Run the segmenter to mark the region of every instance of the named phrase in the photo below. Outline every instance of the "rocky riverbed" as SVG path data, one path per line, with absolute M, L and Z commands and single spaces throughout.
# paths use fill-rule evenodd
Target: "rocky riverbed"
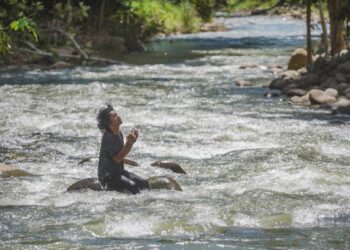
M 268 87 L 271 89 L 279 89 L 283 94 L 287 96 L 292 103 L 299 105 L 310 107 L 310 106 L 322 108 L 331 109 L 334 114 L 341 113 L 350 114 L 350 52 L 347 50 L 342 51 L 341 53 L 329 59 L 319 55 L 314 61 L 310 70 L 308 72 L 305 68 L 306 64 L 306 51 L 303 49 L 297 49 L 292 56 L 288 65 L 289 70 L 281 72 L 279 78 L 273 80 Z

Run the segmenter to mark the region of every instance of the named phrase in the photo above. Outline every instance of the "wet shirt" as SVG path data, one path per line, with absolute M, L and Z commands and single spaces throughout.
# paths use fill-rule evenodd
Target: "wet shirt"
M 100 152 L 99 158 L 98 169 L 98 176 L 100 180 L 104 180 L 107 176 L 111 176 L 124 170 L 124 164 L 115 162 L 112 157 L 119 153 L 123 149 L 124 143 L 123 136 L 121 132 L 117 135 L 115 135 L 107 130 L 102 136 Z

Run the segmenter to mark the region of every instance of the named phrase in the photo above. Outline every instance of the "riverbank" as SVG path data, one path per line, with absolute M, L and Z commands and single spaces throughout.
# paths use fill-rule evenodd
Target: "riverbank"
M 105 27 L 95 32 L 79 32 L 75 35 L 71 35 L 63 29 L 57 28 L 48 30 L 47 34 L 43 35 L 39 44 L 37 44 L 27 41 L 22 42 L 20 46 L 15 46 L 13 52 L 9 57 L 0 59 L 0 66 L 11 65 L 11 67 L 49 69 L 70 68 L 78 66 L 103 66 L 124 63 L 122 58 L 131 53 L 136 53 L 144 50 L 144 45 L 149 39 L 149 37 L 164 37 L 175 34 L 182 33 L 211 32 L 225 31 L 227 28 L 220 19 L 210 19 L 208 15 L 205 20 L 200 20 L 198 14 L 192 5 L 182 4 L 176 7 L 176 18 L 170 19 L 169 15 L 162 13 L 162 9 L 169 12 L 170 3 L 162 4 L 156 0 L 151 0 L 143 4 L 135 1 L 138 15 L 144 16 L 142 23 L 138 23 L 139 27 L 142 24 L 143 28 L 127 26 L 117 28 L 126 31 L 119 34 L 110 34 Z M 299 6 L 281 6 L 268 11 L 254 10 L 244 10 L 231 15 L 238 16 L 245 16 L 254 14 L 277 15 L 282 15 L 287 18 L 294 18 L 299 19 L 303 17 L 305 11 Z M 150 6 L 154 6 L 155 12 L 153 13 Z M 53 46 L 52 40 L 55 41 Z
M 327 109 L 331 110 L 333 114 L 341 113 L 346 114 L 350 114 L 350 50 L 345 50 L 331 58 L 326 58 L 320 55 L 315 59 L 310 70 L 305 70 L 307 53 L 304 49 L 297 49 L 289 61 L 288 70 L 280 73 L 280 77 L 272 81 L 269 86 L 270 89 L 276 89 L 280 90 L 282 94 L 286 95 L 289 99 L 291 103 L 302 106 L 307 107 Z

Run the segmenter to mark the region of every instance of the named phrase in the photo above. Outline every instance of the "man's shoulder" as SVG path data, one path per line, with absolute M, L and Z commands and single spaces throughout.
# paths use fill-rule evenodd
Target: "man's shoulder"
M 119 137 L 118 135 L 114 135 L 113 133 L 109 131 L 105 131 L 103 134 L 102 139 L 102 141 L 113 141 L 120 138 Z M 122 134 L 120 131 L 120 135 L 122 136 Z

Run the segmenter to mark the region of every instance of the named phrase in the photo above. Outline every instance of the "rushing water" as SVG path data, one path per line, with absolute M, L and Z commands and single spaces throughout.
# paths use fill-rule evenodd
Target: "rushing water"
M 128 64 L 97 68 L 82 67 L 64 70 L 0 71 L 0 161 L 39 175 L 34 177 L 0 179 L 0 248 L 8 249 L 97 248 L 203 249 L 230 248 L 297 248 L 349 248 L 350 224 L 350 154 L 350 123 L 346 117 L 329 115 L 328 111 L 298 108 L 281 99 L 267 99 L 263 95 L 268 89 L 261 87 L 274 78 L 268 65 L 279 64 L 285 66 L 293 48 L 304 45 L 305 26 L 302 21 L 264 17 L 225 19 L 230 31 L 224 32 L 174 36 L 153 43 L 146 54 L 130 56 Z M 169 191 L 147 191 L 135 196 L 113 192 L 65 193 L 68 186 L 79 179 L 97 176 L 97 159 L 78 166 L 81 159 L 98 155 L 101 134 L 96 127 L 96 114 L 106 101 L 113 102 L 124 119 L 123 132 L 136 127 L 141 134 L 129 157 L 142 166 L 127 168 L 143 177 L 166 175 L 175 178 L 183 188 L 183 192 Z M 154 160 L 170 160 L 180 163 L 188 174 L 182 175 L 149 166 Z M 239 88 L 234 85 L 236 79 L 249 79 L 255 87 Z M 259 64 L 257 68 L 239 69 L 240 65 L 247 62 Z

